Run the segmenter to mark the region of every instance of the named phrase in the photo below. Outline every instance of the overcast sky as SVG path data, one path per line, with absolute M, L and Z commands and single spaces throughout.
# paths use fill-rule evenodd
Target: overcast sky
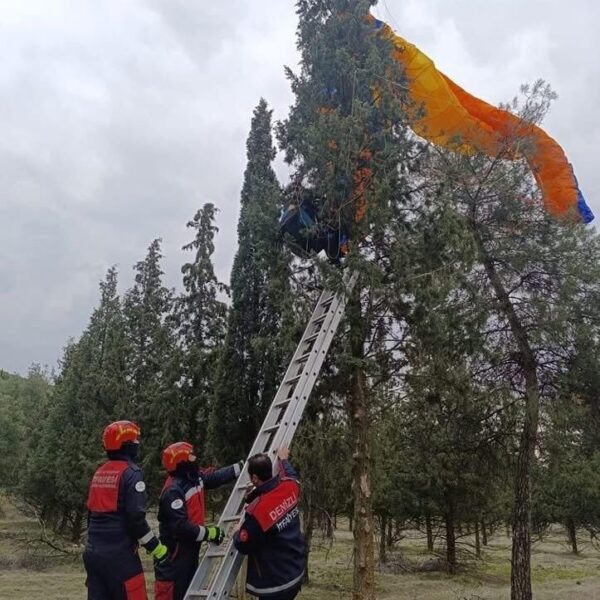
M 216 261 L 219 275 L 227 281 L 234 250 L 239 193 L 245 161 L 245 143 L 252 109 L 263 95 L 275 110 L 275 119 L 283 118 L 292 99 L 282 65 L 296 65 L 295 36 L 296 19 L 293 0 L 0 0 L 0 242 L 0 368 L 24 373 L 33 361 L 54 366 L 68 337 L 78 337 L 98 299 L 97 284 L 112 263 L 120 267 L 122 291 L 132 283 L 132 265 L 143 256 L 152 238 L 163 237 L 167 285 L 178 286 L 183 253 L 179 249 L 190 238 L 184 226 L 201 204 L 210 200 L 220 208 Z M 385 0 L 375 13 L 434 59 L 439 68 L 472 93 L 494 103 L 512 98 L 521 83 L 545 77 L 560 94 L 545 127 L 566 149 L 590 205 L 600 216 L 600 172 L 597 155 L 600 144 L 600 68 L 598 64 L 597 33 L 600 28 L 600 4 L 594 0 Z M 278 170 L 283 179 L 286 171 L 279 161 Z

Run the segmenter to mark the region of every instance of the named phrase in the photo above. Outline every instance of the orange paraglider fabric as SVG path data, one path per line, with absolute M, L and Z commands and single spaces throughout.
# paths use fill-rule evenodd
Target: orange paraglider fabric
M 408 118 L 412 129 L 420 136 L 437 145 L 468 154 L 479 152 L 508 159 L 525 157 L 540 188 L 544 204 L 551 214 L 558 217 L 574 217 L 587 223 L 594 218 L 579 188 L 571 165 L 559 144 L 542 129 L 523 120 L 509 112 L 495 107 L 471 95 L 438 70 L 432 60 L 411 43 L 395 34 L 389 26 L 369 15 L 368 19 L 381 34 L 392 42 L 394 59 L 402 65 L 408 81 L 408 94 L 412 103 L 408 109 Z

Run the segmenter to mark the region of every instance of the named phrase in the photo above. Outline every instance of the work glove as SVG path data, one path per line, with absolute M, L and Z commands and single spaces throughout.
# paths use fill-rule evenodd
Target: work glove
M 206 526 L 203 541 L 207 541 L 217 545 L 221 544 L 225 536 L 224 531 L 220 527 L 216 526 Z
M 163 562 L 167 559 L 168 550 L 167 546 L 159 542 L 159 543 L 150 553 L 154 560 L 159 564 Z
M 245 464 L 245 461 L 243 460 L 237 461 L 239 462 L 234 463 L 234 467 L 236 475 L 237 477 L 242 472 Z

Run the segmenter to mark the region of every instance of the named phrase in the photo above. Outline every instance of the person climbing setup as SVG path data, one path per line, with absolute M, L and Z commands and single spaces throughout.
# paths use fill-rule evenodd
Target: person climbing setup
M 292 200 L 282 211 L 279 222 L 279 234 L 281 238 L 296 255 L 302 258 L 306 258 L 324 251 L 331 262 L 337 264 L 348 252 L 348 246 L 349 234 L 348 229 L 341 221 L 336 228 L 330 223 L 325 223 L 319 215 L 322 202 L 309 191 L 305 191 L 302 197 Z

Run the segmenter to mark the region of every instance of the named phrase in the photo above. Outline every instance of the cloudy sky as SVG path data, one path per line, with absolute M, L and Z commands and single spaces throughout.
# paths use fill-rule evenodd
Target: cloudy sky
M 0 0 L 0 242 L 0 368 L 24 373 L 33 361 L 54 366 L 67 339 L 80 333 L 98 299 L 97 284 L 111 264 L 119 265 L 122 290 L 131 284 L 133 263 L 142 258 L 152 238 L 163 237 L 167 283 L 178 286 L 182 244 L 188 241 L 185 224 L 203 202 L 214 202 L 220 209 L 216 262 L 221 277 L 227 280 L 235 246 L 235 228 L 250 114 L 261 95 L 275 108 L 275 118 L 283 118 L 292 99 L 282 66 L 296 64 L 295 37 L 296 18 L 292 0 Z M 565 147 L 591 206 L 600 215 L 600 171 L 597 166 L 600 143 L 600 73 L 596 37 L 600 24 L 600 5 L 594 0 L 393 0 L 381 1 L 375 13 L 431 56 L 439 67 L 469 91 L 494 103 L 512 98 L 521 83 L 544 77 L 560 95 L 545 126 Z

